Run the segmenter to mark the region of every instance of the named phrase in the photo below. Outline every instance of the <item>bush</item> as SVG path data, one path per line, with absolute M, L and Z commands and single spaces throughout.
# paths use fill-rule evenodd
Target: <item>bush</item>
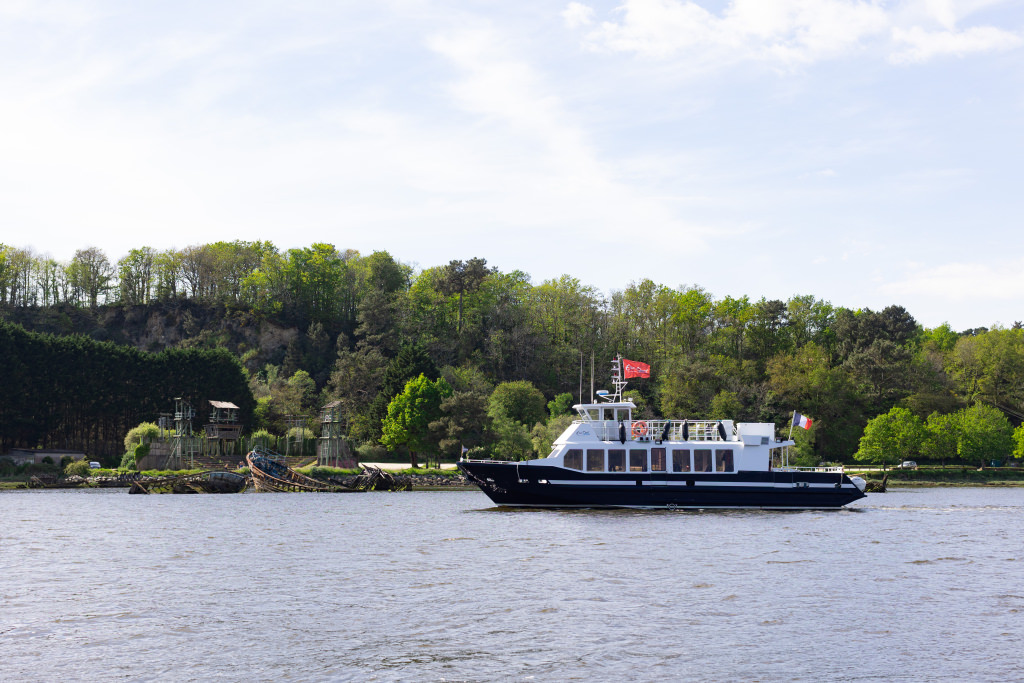
M 148 444 L 144 443 L 138 443 L 122 456 L 119 469 L 124 470 L 137 470 L 137 465 L 138 461 L 143 459 L 149 452 L 150 448 Z
M 149 443 L 156 439 L 159 435 L 159 428 L 155 423 L 149 422 L 144 422 L 129 430 L 124 440 L 124 445 L 126 453 L 132 452 L 134 445 L 142 443 Z
M 371 443 L 367 443 L 359 446 L 356 450 L 359 462 L 379 462 L 387 460 L 389 452 L 386 448 L 380 445 Z
M 83 458 L 82 460 L 75 461 L 67 465 L 64 469 L 64 474 L 68 477 L 77 476 L 85 478 L 90 476 L 91 473 L 88 460 Z

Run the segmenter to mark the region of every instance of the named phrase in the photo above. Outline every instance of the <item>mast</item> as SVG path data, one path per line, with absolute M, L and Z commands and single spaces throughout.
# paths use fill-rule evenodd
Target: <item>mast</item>
M 622 402 L 622 392 L 627 383 L 623 378 L 622 367 L 621 363 L 622 359 L 621 354 L 617 354 L 616 358 L 611 361 L 612 365 L 612 383 L 615 389 L 613 394 L 601 396 L 606 400 L 613 402 Z

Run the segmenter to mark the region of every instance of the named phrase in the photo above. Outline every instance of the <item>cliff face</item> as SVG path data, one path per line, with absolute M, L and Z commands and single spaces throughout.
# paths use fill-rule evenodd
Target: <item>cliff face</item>
M 280 363 L 287 348 L 299 335 L 297 328 L 283 326 L 245 310 L 182 300 L 175 302 L 128 306 L 114 305 L 98 307 L 94 310 L 77 308 L 72 306 L 10 308 L 0 309 L 0 318 L 16 323 L 31 331 L 60 335 L 81 334 L 97 340 L 133 346 L 150 353 L 178 347 L 222 347 L 243 358 L 252 370 L 268 362 Z

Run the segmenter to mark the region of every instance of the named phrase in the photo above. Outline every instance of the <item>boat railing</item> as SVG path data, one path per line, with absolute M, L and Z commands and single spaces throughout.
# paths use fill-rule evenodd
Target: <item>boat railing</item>
M 727 432 L 727 439 L 722 439 L 718 429 L 719 422 L 715 420 L 635 420 L 623 422 L 626 440 L 631 441 L 683 441 L 684 424 L 686 425 L 687 441 L 712 441 L 716 442 L 736 440 L 736 428 L 732 427 L 731 434 Z M 575 420 L 573 424 L 591 428 L 597 438 L 603 441 L 619 441 L 619 422 L 612 420 L 601 421 Z
M 771 468 L 776 472 L 806 472 L 829 473 L 844 473 L 844 469 L 843 465 L 835 466 L 815 467 L 782 465 Z

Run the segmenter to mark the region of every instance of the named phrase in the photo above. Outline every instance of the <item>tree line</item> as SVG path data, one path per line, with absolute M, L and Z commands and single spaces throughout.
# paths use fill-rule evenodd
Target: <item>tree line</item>
M 235 241 L 161 251 L 142 246 L 114 263 L 94 248 L 80 250 L 69 264 L 56 264 L 23 250 L 0 245 L 0 308 L 21 309 L 57 304 L 84 308 L 147 305 L 186 300 L 240 310 L 300 330 L 282 357 L 268 357 L 253 349 L 232 348 L 244 362 L 255 401 L 253 424 L 283 434 L 285 414 L 313 415 L 327 401 L 340 400 L 347 434 L 355 443 L 381 443 L 436 452 L 451 448 L 456 431 L 465 434 L 472 416 L 487 427 L 473 446 L 494 453 L 540 454 L 564 413 L 565 397 L 589 400 L 592 358 L 598 388 L 608 386 L 610 361 L 617 353 L 652 364 L 652 378 L 631 383 L 632 395 L 644 417 L 726 418 L 786 424 L 793 409 L 816 418 L 812 431 L 798 436 L 806 459 L 849 460 L 857 451 L 867 421 L 900 406 L 925 421 L 930 414 L 952 414 L 978 404 L 993 406 L 1016 423 L 1024 408 L 1024 342 L 1021 327 L 954 331 L 947 325 L 925 329 L 899 304 L 879 310 L 841 308 L 808 294 L 784 300 L 714 295 L 698 285 L 667 286 L 646 279 L 607 294 L 568 275 L 536 283 L 523 271 L 501 272 L 477 257 L 419 270 L 381 251 L 366 255 L 324 244 L 282 251 L 269 243 Z M 436 413 L 425 424 L 431 439 L 406 442 L 384 432 L 391 403 L 422 375 L 432 384 L 443 378 L 448 388 L 435 385 Z M 497 388 L 524 381 L 541 396 L 542 415 L 495 407 L 492 399 Z
M 191 398 L 199 416 L 204 416 L 207 399 L 233 401 L 251 418 L 254 401 L 244 372 L 236 357 L 224 350 L 198 349 L 170 349 L 157 353 L 147 353 L 134 348 L 96 341 L 82 336 L 58 336 L 28 332 L 20 326 L 0 321 L 0 417 L 0 453 L 16 447 L 79 450 L 92 454 L 111 456 L 121 453 L 126 432 L 142 421 L 155 420 L 160 413 L 173 412 L 175 396 Z

